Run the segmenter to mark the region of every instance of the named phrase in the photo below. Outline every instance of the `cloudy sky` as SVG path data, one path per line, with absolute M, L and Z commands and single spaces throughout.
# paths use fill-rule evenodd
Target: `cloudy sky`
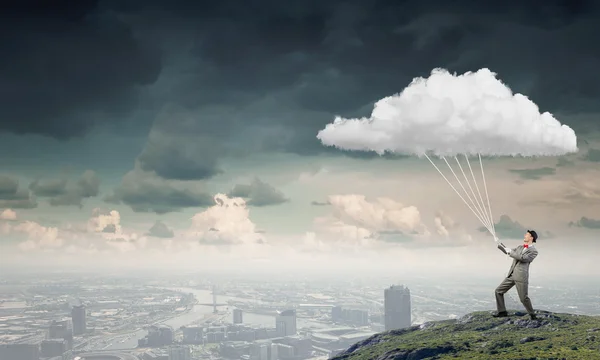
M 468 271 L 488 266 L 503 270 L 507 265 L 480 223 L 426 160 L 410 157 L 345 152 L 322 146 L 315 134 L 336 116 L 368 116 L 377 100 L 401 91 L 416 76 L 427 76 L 436 66 L 460 73 L 489 67 L 516 92 L 523 93 L 577 132 L 580 152 L 562 157 L 485 159 L 486 173 L 497 233 L 508 244 L 517 245 L 526 229 L 535 228 L 540 235 L 540 267 L 551 272 L 567 250 L 581 260 L 568 271 L 590 273 L 600 242 L 600 71 L 600 46 L 594 36 L 600 25 L 600 8 L 592 0 L 531 2 L 421 1 L 261 0 L 184 1 L 116 0 L 59 1 L 54 7 L 36 5 L 39 1 L 27 0 L 5 5 L 0 15 L 0 112 L 0 231 L 2 263 L 14 265 L 63 264 L 205 266 L 322 267 L 383 268 Z

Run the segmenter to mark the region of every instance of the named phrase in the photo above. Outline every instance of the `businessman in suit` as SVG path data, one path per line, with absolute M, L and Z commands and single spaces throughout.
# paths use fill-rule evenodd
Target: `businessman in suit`
M 524 236 L 524 243 L 513 249 L 507 248 L 501 243 L 498 247 L 514 259 L 510 268 L 508 275 L 496 289 L 495 293 L 497 308 L 497 312 L 492 316 L 497 317 L 507 317 L 508 315 L 505 305 L 504 294 L 510 290 L 515 285 L 519 298 L 533 321 L 536 317 L 531 301 L 528 295 L 529 269 L 531 262 L 537 257 L 538 252 L 535 246 L 538 236 L 534 230 L 527 230 Z

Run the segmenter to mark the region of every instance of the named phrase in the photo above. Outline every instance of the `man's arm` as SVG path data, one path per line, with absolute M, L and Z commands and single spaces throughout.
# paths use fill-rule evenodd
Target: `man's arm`
M 525 252 L 520 254 L 517 253 L 517 248 L 513 249 L 509 252 L 509 256 L 517 260 L 522 262 L 529 263 L 533 261 L 537 256 L 538 255 L 538 251 L 534 249 Z

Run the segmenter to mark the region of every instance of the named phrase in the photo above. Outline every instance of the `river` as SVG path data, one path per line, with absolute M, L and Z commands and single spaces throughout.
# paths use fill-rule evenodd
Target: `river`
M 195 305 L 192 310 L 186 313 L 167 320 L 161 323 L 177 329 L 182 326 L 188 325 L 203 318 L 208 314 L 212 314 L 213 306 L 199 305 Z M 275 316 L 269 315 L 248 313 L 243 312 L 243 323 L 247 325 L 261 326 L 271 328 L 275 328 Z M 115 341 L 109 347 L 103 348 L 106 350 L 119 350 L 136 348 L 138 339 L 142 338 L 147 334 L 146 330 L 141 329 L 135 332 L 133 336 L 123 342 Z M 175 289 L 170 289 L 194 294 L 199 303 L 209 304 L 213 302 L 213 297 L 210 290 L 203 290 L 188 288 L 179 288 Z M 313 320 L 298 318 L 297 323 L 298 329 L 309 328 L 325 328 L 331 326 Z M 226 303 L 231 300 L 236 301 L 247 302 L 252 300 L 241 298 L 226 296 L 217 296 L 217 303 Z

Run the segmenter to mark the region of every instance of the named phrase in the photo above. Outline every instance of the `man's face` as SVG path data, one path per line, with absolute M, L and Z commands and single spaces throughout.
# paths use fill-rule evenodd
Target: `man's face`
M 533 238 L 529 232 L 526 232 L 524 236 L 524 242 L 529 243 L 531 243 L 533 240 Z

